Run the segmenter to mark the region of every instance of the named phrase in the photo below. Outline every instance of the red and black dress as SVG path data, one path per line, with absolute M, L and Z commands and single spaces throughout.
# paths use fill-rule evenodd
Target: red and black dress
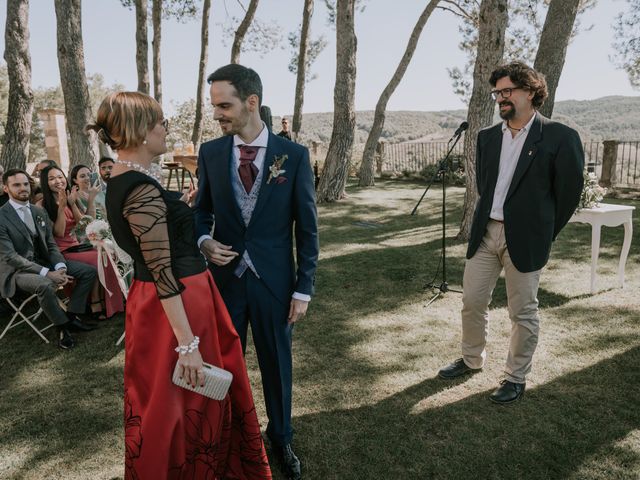
M 110 178 L 106 199 L 108 218 L 115 240 L 135 261 L 135 272 L 126 307 L 126 340 L 124 378 L 125 428 L 125 478 L 138 480 L 185 479 L 270 479 L 271 475 L 248 379 L 240 341 L 219 293 L 196 244 L 194 222 L 191 209 L 150 177 L 134 170 Z M 160 300 L 180 294 L 193 334 L 200 337 L 199 349 L 204 361 L 233 372 L 233 380 L 227 397 L 219 402 L 173 385 L 171 378 L 178 356 L 174 350 L 177 342 Z

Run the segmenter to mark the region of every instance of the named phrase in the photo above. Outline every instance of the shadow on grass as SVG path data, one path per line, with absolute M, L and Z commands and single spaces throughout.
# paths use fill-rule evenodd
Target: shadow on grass
M 414 407 L 420 402 L 449 387 L 450 383 L 434 378 L 428 379 L 374 405 L 349 410 L 338 410 L 303 416 L 294 419 L 298 429 L 306 434 L 297 436 L 299 449 L 307 460 L 305 477 L 311 479 L 405 478 L 410 479 L 501 479 L 506 478 L 547 479 L 563 479 L 569 477 L 594 455 L 616 450 L 615 443 L 640 426 L 640 410 L 636 401 L 640 392 L 637 369 L 640 359 L 640 347 L 635 347 L 580 371 L 566 375 L 527 392 L 525 399 L 516 405 L 508 407 L 492 405 L 487 398 L 489 391 L 470 396 L 460 401 L 414 413 Z M 637 453 L 632 456 L 632 465 L 640 462 Z
M 90 458 L 93 453 L 119 447 L 119 440 L 122 430 L 122 364 L 117 357 L 122 349 L 114 345 L 123 330 L 124 316 L 119 315 L 101 324 L 98 330 L 76 335 L 77 347 L 70 351 L 60 351 L 55 344 L 55 328 L 45 332 L 51 344 L 45 344 L 26 326 L 22 325 L 9 333 L 2 343 L 0 394 L 1 415 L 0 420 L 0 444 L 8 451 L 26 451 L 14 465 L 1 463 L 4 468 L 15 469 L 18 473 L 12 478 L 28 478 L 23 475 L 30 471 L 51 468 L 50 478 L 62 478 L 65 471 L 74 470 L 75 464 Z

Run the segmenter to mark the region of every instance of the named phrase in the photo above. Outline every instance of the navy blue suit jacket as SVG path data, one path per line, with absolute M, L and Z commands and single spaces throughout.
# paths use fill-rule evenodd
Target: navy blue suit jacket
M 583 184 L 584 152 L 578 132 L 537 113 L 522 149 L 504 204 L 504 224 L 507 247 L 514 266 L 521 272 L 529 272 L 541 269 L 548 260 L 552 242 L 571 217 L 579 201 Z M 479 196 L 471 231 L 466 258 L 471 258 L 477 250 L 482 240 L 488 223 L 498 176 L 503 133 L 501 123 L 482 130 L 478 134 L 476 154 L 476 177 Z
M 288 305 L 293 291 L 311 295 L 314 289 L 314 282 L 319 250 L 314 181 L 307 148 L 270 133 L 263 167 L 264 171 L 258 198 L 249 225 L 245 226 L 233 189 L 231 173 L 233 162 L 233 136 L 227 136 L 202 144 L 199 150 L 198 169 L 199 188 L 195 208 L 197 238 L 210 234 L 214 215 L 215 223 L 214 239 L 229 246 L 240 255 L 235 260 L 222 267 L 211 265 L 211 270 L 218 285 L 222 290 L 231 277 L 244 251 L 247 250 L 259 276 L 277 299 Z M 279 176 L 287 180 L 272 180 L 268 183 L 269 169 L 276 157 L 288 156 L 280 168 L 286 172 Z M 295 230 L 296 263 L 293 258 L 293 234 Z

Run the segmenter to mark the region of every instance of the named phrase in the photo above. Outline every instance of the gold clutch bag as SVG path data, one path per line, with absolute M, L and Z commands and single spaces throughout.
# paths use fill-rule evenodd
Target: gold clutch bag
M 180 378 L 180 366 L 176 363 L 172 379 L 173 383 L 178 386 L 215 400 L 223 400 L 227 393 L 233 378 L 232 373 L 218 367 L 203 362 L 205 379 L 203 388 L 198 385 L 194 388 L 190 384 L 186 382 L 185 378 Z

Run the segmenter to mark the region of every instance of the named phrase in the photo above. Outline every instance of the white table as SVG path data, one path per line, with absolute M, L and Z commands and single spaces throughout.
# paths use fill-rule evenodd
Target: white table
M 590 224 L 592 228 L 591 263 L 591 275 L 590 290 L 592 294 L 596 292 L 596 271 L 600 245 L 601 226 L 607 226 L 612 227 L 623 225 L 625 230 L 623 244 L 619 261 L 618 274 L 618 285 L 620 288 L 624 287 L 624 272 L 626 262 L 630 248 L 632 237 L 632 214 L 635 207 L 631 206 L 610 204 L 601 204 L 597 207 L 586 209 L 582 209 L 574 214 L 569 221 L 569 223 L 577 222 Z

